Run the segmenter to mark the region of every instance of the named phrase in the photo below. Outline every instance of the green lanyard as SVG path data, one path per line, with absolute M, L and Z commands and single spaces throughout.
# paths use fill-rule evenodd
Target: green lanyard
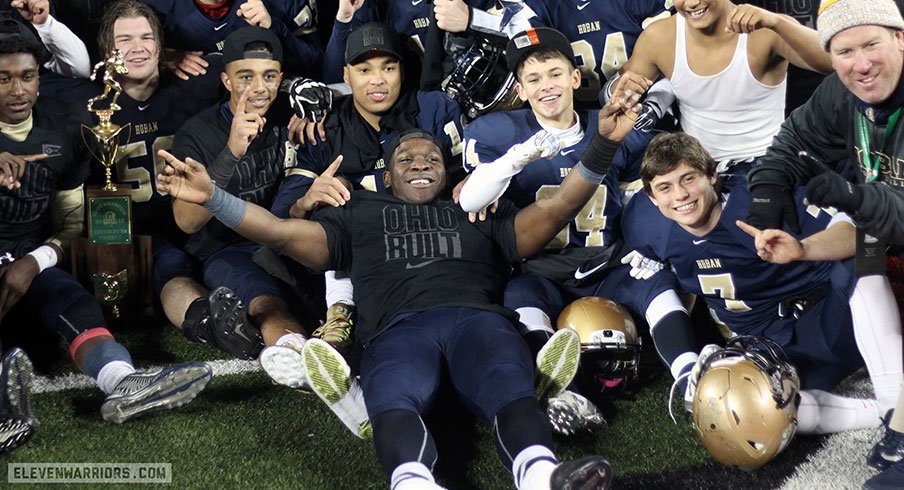
M 879 175 L 880 159 L 877 155 L 875 162 L 872 161 L 870 145 L 870 140 L 868 132 L 866 119 L 859 111 L 857 114 L 857 122 L 864 165 L 866 168 L 866 175 L 865 180 L 867 183 L 876 181 Z M 889 136 L 894 130 L 903 109 L 899 108 L 889 117 L 887 124 L 880 151 L 884 153 L 888 140 Z

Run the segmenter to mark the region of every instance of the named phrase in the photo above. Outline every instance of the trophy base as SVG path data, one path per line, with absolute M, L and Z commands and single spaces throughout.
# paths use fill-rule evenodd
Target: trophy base
M 76 238 L 71 243 L 71 259 L 72 273 L 89 291 L 93 291 L 100 302 L 107 308 L 114 318 L 120 318 L 120 311 L 124 317 L 129 317 L 132 312 L 140 311 L 145 307 L 153 304 L 153 294 L 152 281 L 153 261 L 150 235 L 134 235 L 133 243 L 106 245 L 93 243 L 85 237 Z M 116 301 L 104 301 L 104 296 L 110 297 L 111 292 L 97 286 L 97 278 L 115 277 L 125 272 L 125 280 L 113 281 L 123 290 L 115 295 Z
M 132 243 L 131 188 L 125 188 L 109 190 L 95 186 L 88 186 L 85 191 L 88 220 L 88 238 L 92 243 L 108 245 Z

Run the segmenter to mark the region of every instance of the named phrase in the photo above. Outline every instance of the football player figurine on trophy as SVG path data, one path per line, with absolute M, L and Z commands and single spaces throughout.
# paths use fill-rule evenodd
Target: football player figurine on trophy
M 115 75 L 128 73 L 128 69 L 125 65 L 122 52 L 115 48 L 108 57 L 95 65 L 90 78 L 94 81 L 99 68 L 104 67 L 103 83 L 104 87 L 103 93 L 90 99 L 87 104 L 88 111 L 97 114 L 99 121 L 98 125 L 92 127 L 82 126 L 82 136 L 95 158 L 99 160 L 105 169 L 106 182 L 102 190 L 111 191 L 118 190 L 111 180 L 111 169 L 115 161 L 120 142 L 120 134 L 123 129 L 130 128 L 129 123 L 122 127 L 111 122 L 111 118 L 114 112 L 120 109 L 117 100 L 122 91 L 120 84 L 114 79 Z M 102 101 L 107 98 L 112 91 L 112 97 L 107 108 L 94 108 L 95 103 Z M 123 144 L 128 142 L 129 137 L 128 130 Z M 88 137 L 89 132 L 92 137 Z

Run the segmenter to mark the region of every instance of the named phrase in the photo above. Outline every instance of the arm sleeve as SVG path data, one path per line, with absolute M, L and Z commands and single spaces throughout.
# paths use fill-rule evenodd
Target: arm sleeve
M 836 75 L 831 75 L 822 82 L 808 102 L 794 111 L 784 123 L 765 154 L 749 174 L 749 189 L 761 184 L 776 184 L 788 189 L 805 184 L 816 174 L 814 169 L 797 158 L 800 151 L 805 151 L 818 160 L 827 164 L 837 162 L 848 157 L 848 148 L 845 129 L 851 126 L 852 95 L 845 89 Z
M 89 77 L 91 68 L 89 56 L 84 42 L 75 35 L 67 26 L 50 15 L 45 23 L 40 25 L 34 24 L 35 28 L 44 44 L 52 55 L 51 59 L 44 64 L 45 67 L 60 75 L 84 78 Z
M 69 190 L 63 190 L 56 192 L 50 206 L 51 225 L 53 233 L 45 242 L 57 245 L 64 253 L 68 250 L 71 240 L 82 235 L 84 228 L 84 194 L 83 185 Z

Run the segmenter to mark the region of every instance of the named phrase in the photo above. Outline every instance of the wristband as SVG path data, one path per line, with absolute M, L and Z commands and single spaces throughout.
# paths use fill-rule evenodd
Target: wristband
M 588 146 L 582 155 L 581 160 L 585 168 L 595 174 L 600 174 L 605 175 L 609 168 L 620 145 L 620 142 L 613 141 L 598 134 L 595 134 Z
M 589 182 L 597 185 L 601 184 L 606 174 L 600 174 L 593 171 L 587 168 L 583 163 L 579 161 L 575 166 L 573 170 L 577 170 L 584 179 Z
M 216 186 L 225 188 L 228 184 L 232 177 L 239 159 L 233 154 L 227 145 L 211 163 L 207 165 L 207 171 Z
M 247 203 L 243 200 L 236 197 L 214 185 L 211 197 L 202 207 L 209 212 L 225 225 L 231 228 L 235 228 L 241 223 L 245 216 L 247 208 Z
M 43 245 L 28 253 L 28 254 L 34 257 L 39 267 L 39 273 L 57 264 L 58 258 L 56 251 L 50 245 Z

